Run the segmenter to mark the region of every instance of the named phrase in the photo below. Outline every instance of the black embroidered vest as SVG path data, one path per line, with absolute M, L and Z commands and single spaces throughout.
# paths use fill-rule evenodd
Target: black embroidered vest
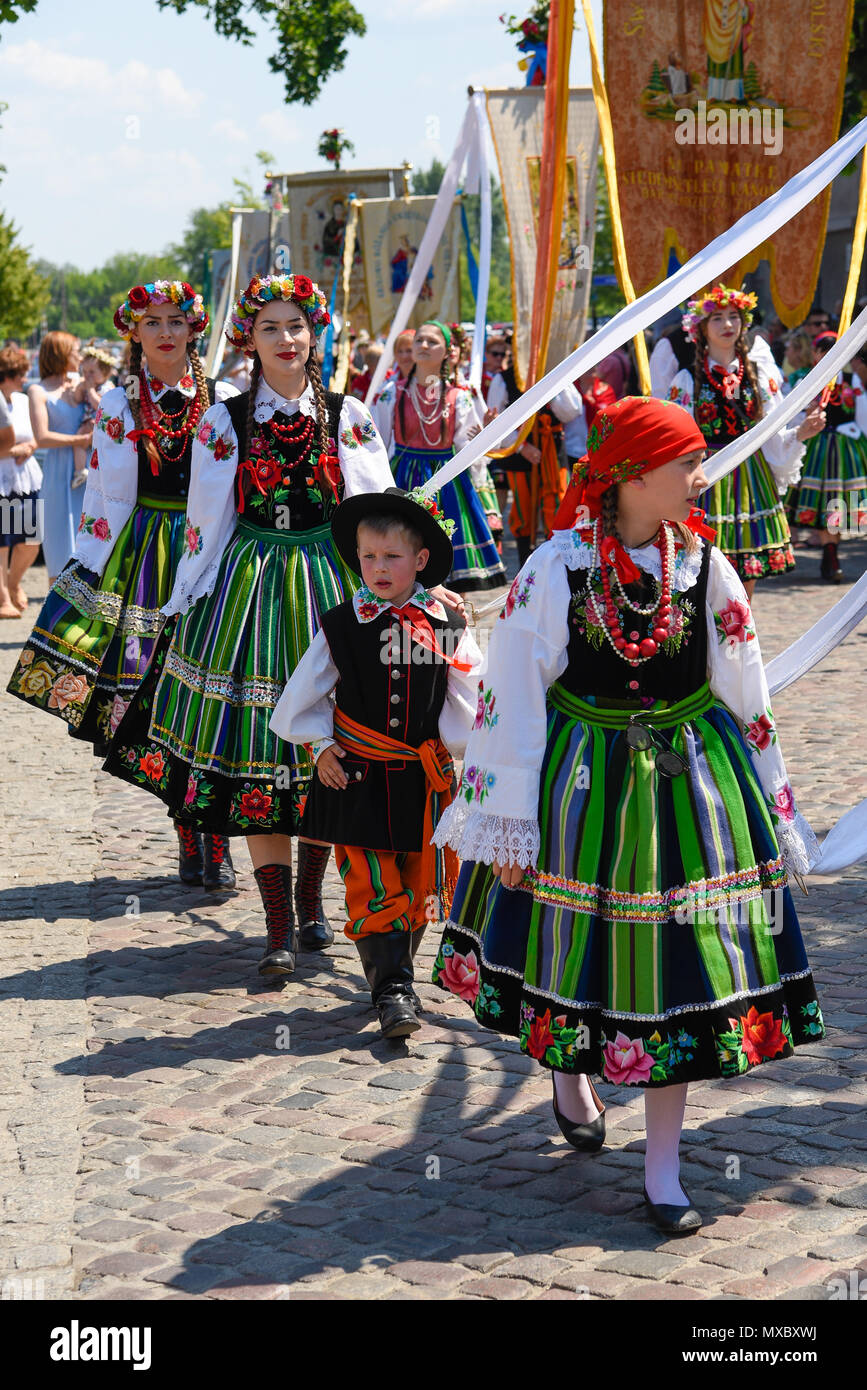
M 248 467 L 249 452 L 246 430 L 249 390 L 225 402 L 237 437 L 239 466 L 235 488 L 236 506 L 240 515 L 259 526 L 293 532 L 312 530 L 324 525 L 343 496 L 343 479 L 338 468 L 334 480 L 336 495 L 318 468 L 320 452 L 317 423 L 314 416 L 312 436 L 304 445 L 277 442 L 269 434 L 268 451 L 282 466 L 276 469 L 263 467 L 260 473 L 261 487 L 254 482 Z M 345 395 L 326 391 L 325 396 L 328 415 L 329 453 L 336 457 L 340 415 Z M 273 418 L 280 424 L 289 426 L 304 419 L 298 412 L 289 417 L 278 411 Z

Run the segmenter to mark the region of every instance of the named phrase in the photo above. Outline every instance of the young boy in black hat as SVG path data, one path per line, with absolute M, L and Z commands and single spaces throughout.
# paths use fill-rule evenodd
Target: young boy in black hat
M 437 821 L 454 794 L 454 775 L 449 751 L 461 755 L 476 713 L 481 654 L 463 619 L 437 602 L 427 590 L 445 580 L 452 566 L 452 545 L 435 502 L 389 488 L 385 493 L 359 494 L 342 502 L 332 518 L 332 533 L 342 557 L 364 582 L 354 597 L 322 615 L 322 628 L 294 672 L 272 715 L 271 727 L 282 739 L 311 747 L 317 770 L 303 814 L 303 835 L 334 844 L 346 896 L 346 935 L 356 944 L 385 1038 L 399 1038 L 417 1030 L 419 1002 L 413 990 L 413 959 L 428 921 L 446 916 L 457 869 L 453 853 L 438 851 L 429 843 Z

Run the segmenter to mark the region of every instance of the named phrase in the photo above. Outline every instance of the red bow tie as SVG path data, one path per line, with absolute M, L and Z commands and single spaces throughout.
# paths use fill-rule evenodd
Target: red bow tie
M 391 606 L 390 613 L 400 621 L 401 625 L 419 644 L 435 654 L 447 664 L 463 672 L 470 672 L 471 665 L 446 654 L 437 642 L 433 628 L 424 612 L 414 604 L 408 603 L 401 608 Z

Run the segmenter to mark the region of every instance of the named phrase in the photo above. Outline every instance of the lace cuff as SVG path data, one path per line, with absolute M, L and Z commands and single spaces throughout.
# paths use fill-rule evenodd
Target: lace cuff
M 819 842 L 809 822 L 797 811 L 793 822 L 779 823 L 776 827 L 776 833 L 785 868 L 790 873 L 796 873 L 805 876 L 820 857 Z
M 190 581 L 178 577 L 169 600 L 160 611 L 165 615 L 170 616 L 186 613 L 191 606 L 201 598 L 211 594 L 216 584 L 220 560 L 218 559 L 210 563 L 203 572 Z
M 433 839 L 434 843 L 441 848 L 450 845 L 462 860 L 492 864 L 495 860 L 501 864 L 514 863 L 523 868 L 534 866 L 539 855 L 540 841 L 538 822 L 534 820 L 518 819 L 489 815 L 474 810 L 461 797 L 451 803 L 437 826 Z

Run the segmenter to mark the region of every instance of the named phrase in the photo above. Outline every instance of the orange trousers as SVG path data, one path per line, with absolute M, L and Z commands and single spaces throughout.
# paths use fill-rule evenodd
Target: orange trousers
M 416 931 L 439 918 L 439 905 L 435 895 L 425 898 L 422 874 L 424 856 L 419 852 L 395 852 L 360 848 L 356 846 L 335 845 L 335 857 L 344 885 L 347 921 L 343 933 L 351 940 L 372 934 L 399 931 Z

